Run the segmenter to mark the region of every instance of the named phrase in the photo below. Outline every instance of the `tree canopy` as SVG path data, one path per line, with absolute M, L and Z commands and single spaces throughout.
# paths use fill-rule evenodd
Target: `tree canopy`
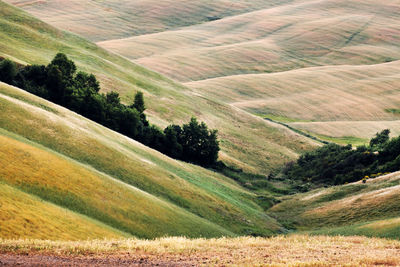
M 298 160 L 287 165 L 283 172 L 285 177 L 291 179 L 300 179 L 306 182 L 321 184 L 334 185 L 358 181 L 365 177 L 372 177 L 382 173 L 396 171 L 400 169 L 400 137 L 389 139 L 390 130 L 385 129 L 372 138 L 368 146 L 360 146 L 355 149 L 350 145 L 342 146 L 335 144 L 327 144 L 313 151 L 301 155 Z
M 100 86 L 95 76 L 84 72 L 78 72 L 75 63 L 64 54 L 58 53 L 48 65 L 33 65 L 17 68 L 15 63 L 7 59 L 0 61 L 0 81 L 17 86 L 27 91 L 68 108 L 111 129 L 137 140 L 174 158 L 206 166 L 213 166 L 217 162 L 219 147 L 216 130 L 209 130 L 204 122 L 199 123 L 196 118 L 192 118 L 189 123 L 182 126 L 171 125 L 162 130 L 149 123 L 144 112 L 146 108 L 143 93 L 139 91 L 135 95 L 133 103 L 129 106 L 122 104 L 118 92 L 109 92 L 105 94 L 100 93 Z

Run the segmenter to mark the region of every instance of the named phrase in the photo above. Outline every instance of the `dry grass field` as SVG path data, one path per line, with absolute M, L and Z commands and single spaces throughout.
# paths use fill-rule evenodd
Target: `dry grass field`
M 270 7 L 279 4 L 282 0 L 265 1 L 261 0 L 246 1 L 216 0 L 212 1 L 204 0 L 195 1 L 187 0 L 166 0 L 162 1 L 150 0 L 139 1 L 119 0 L 97 1 L 83 0 L 49 0 L 45 1 L 25 0 L 6 0 L 5 2 L 11 3 L 28 11 L 35 16 L 40 18 L 44 21 L 55 26 L 60 29 L 71 31 L 79 34 L 93 41 L 114 39 L 149 33 L 158 32 L 170 29 L 201 23 L 226 17 L 265 7 Z
M 96 266 L 188 266 L 396 266 L 400 265 L 400 242 L 374 238 L 356 237 L 337 237 L 294 235 L 289 237 L 279 236 L 267 239 L 246 237 L 237 238 L 205 239 L 188 239 L 179 237 L 148 240 L 129 239 L 125 240 L 103 240 L 72 242 L 31 241 L 17 240 L 12 241 L 0 240 L 0 263 L 6 266 L 18 263 L 25 265 L 31 265 L 50 264 L 54 266 L 68 265 L 81 266 L 89 265 Z
M 276 6 L 229 17 L 220 20 L 163 32 L 100 42 L 100 46 L 125 56 L 143 65 L 184 83 L 200 94 L 228 103 L 254 114 L 286 118 L 294 120 L 322 122 L 316 127 L 303 122 L 299 128 L 315 135 L 323 135 L 329 137 L 345 139 L 349 137 L 369 138 L 378 131 L 390 126 L 394 133 L 398 134 L 399 123 L 398 100 L 400 50 L 399 46 L 400 26 L 398 18 L 400 14 L 399 1 L 347 1 L 335 0 L 313 1 L 302 0 L 282 3 Z M 357 131 L 352 127 L 352 123 L 341 124 L 341 128 L 333 128 L 325 121 L 363 121 L 357 124 Z M 377 121 L 390 121 L 384 125 Z

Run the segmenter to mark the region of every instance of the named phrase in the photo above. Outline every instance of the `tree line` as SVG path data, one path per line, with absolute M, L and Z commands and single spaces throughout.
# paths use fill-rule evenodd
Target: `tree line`
M 360 146 L 354 149 L 351 145 L 341 146 L 333 143 L 325 145 L 313 151 L 303 154 L 297 161 L 288 163 L 283 170 L 284 177 L 295 180 L 299 179 L 306 182 L 323 185 L 336 185 L 353 182 L 377 176 L 387 172 L 399 171 L 400 167 L 400 137 L 390 138 L 389 136 L 390 130 L 386 129 L 381 132 L 376 134 L 370 141 L 368 145 Z
M 170 125 L 163 130 L 149 123 L 144 112 L 146 110 L 143 93 L 137 92 L 131 105 L 122 104 L 118 92 L 100 93 L 100 86 L 95 76 L 81 71 L 77 72 L 76 64 L 64 54 L 58 53 L 48 65 L 39 65 L 17 66 L 15 62 L 4 58 L 0 63 L 0 81 L 16 86 L 38 96 L 63 106 L 109 128 L 134 139 L 171 157 L 207 167 L 213 167 L 217 163 L 219 148 L 219 142 L 217 136 L 217 130 L 209 130 L 204 122 L 199 123 L 193 116 L 189 123 L 181 125 Z

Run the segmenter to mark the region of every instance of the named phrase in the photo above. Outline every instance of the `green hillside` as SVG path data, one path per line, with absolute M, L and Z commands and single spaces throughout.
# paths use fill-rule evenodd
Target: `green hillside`
M 0 103 L 1 113 L 8 115 L 0 117 L 1 139 L 2 146 L 0 159 L 3 167 L 0 173 L 1 182 L 18 190 L 81 214 L 85 215 L 126 233 L 141 237 L 153 237 L 165 235 L 207 236 L 234 235 L 254 232 L 269 234 L 274 232 L 280 228 L 279 224 L 273 219 L 265 215 L 262 209 L 255 202 L 255 195 L 242 189 L 228 178 L 196 166 L 173 160 L 134 141 L 85 119 L 78 115 L 11 86 L 0 84 Z M 6 226 L 10 221 L 2 221 Z
M 399 221 L 400 201 L 399 197 L 400 183 L 400 172 L 394 173 L 367 180 L 365 184 L 360 181 L 355 183 L 314 190 L 306 193 L 283 197 L 280 203 L 270 209 L 271 214 L 288 227 L 296 230 L 319 234 L 348 235 L 361 235 L 385 237 L 399 239 L 400 222 Z

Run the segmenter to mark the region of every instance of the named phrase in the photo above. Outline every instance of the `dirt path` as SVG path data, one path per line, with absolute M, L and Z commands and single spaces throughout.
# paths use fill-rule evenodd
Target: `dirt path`
M 75 256 L 56 255 L 30 254 L 21 255 L 15 254 L 4 254 L 0 255 L 0 266 L 97 266 L 164 266 L 182 266 L 187 267 L 192 266 L 196 266 L 200 263 L 188 258 L 164 257 L 157 257 L 154 255 L 133 255 L 126 253 L 127 254 L 109 255 Z M 203 264 L 207 264 L 205 261 Z
M 360 237 L 290 235 L 267 238 L 241 237 L 235 238 L 203 239 L 188 239 L 181 237 L 174 237 L 151 240 L 130 239 L 114 240 L 72 241 L 68 242 L 56 241 L 26 240 L 0 240 L 0 266 L 181 266 L 185 267 L 192 266 L 342 266 L 400 266 L 400 241 L 394 240 Z

